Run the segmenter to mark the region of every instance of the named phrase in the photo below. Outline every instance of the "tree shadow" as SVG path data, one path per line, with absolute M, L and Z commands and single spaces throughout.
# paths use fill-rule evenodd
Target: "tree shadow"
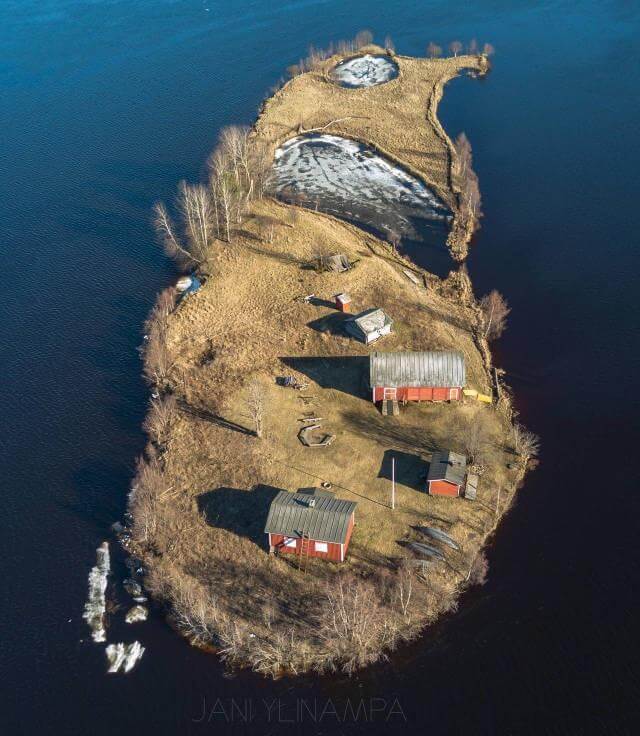
M 358 397 L 364 397 L 368 395 L 368 368 L 369 358 L 365 356 L 342 356 L 340 357 L 281 357 L 280 360 L 289 367 L 305 375 L 322 388 L 334 389 Z
M 251 436 L 255 436 L 255 431 L 237 423 L 231 420 L 226 419 L 206 408 L 202 407 L 197 407 L 190 405 L 181 399 L 178 406 L 184 413 L 194 417 L 232 431 Z
M 421 456 L 416 453 L 405 452 L 398 450 L 387 449 L 384 453 L 378 477 L 389 480 L 392 480 L 392 459 L 395 459 L 395 480 L 397 484 L 411 489 L 424 492 L 425 488 L 425 482 L 427 471 L 427 465 Z
M 205 519 L 210 526 L 222 528 L 249 539 L 259 545 L 263 545 L 265 540 L 264 527 L 271 503 L 278 493 L 283 489 L 267 485 L 259 484 L 250 490 L 222 487 L 202 493 L 197 498 L 198 510 L 205 515 Z
M 437 442 L 424 424 L 410 425 L 396 421 L 394 417 L 386 417 L 373 411 L 365 416 L 358 413 L 349 411 L 343 414 L 345 420 L 350 426 L 352 430 L 383 445 L 396 447 L 414 454 L 428 453 L 437 448 Z
M 308 262 L 303 259 L 297 258 L 285 252 L 258 247 L 253 245 L 245 244 L 245 249 L 257 254 L 277 261 L 282 263 L 298 265 L 303 265 Z M 254 239 L 259 240 L 254 235 Z

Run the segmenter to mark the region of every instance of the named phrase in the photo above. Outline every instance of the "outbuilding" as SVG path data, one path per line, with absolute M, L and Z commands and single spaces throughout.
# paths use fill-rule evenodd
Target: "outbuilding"
M 333 492 L 317 488 L 304 488 L 295 493 L 281 491 L 272 501 L 264 530 L 267 535 L 270 553 L 276 551 L 280 553 L 323 558 L 338 562 L 345 560 L 355 521 L 356 502 L 337 498 Z
M 433 351 L 429 352 L 375 352 L 370 355 L 370 375 L 369 382 L 372 392 L 372 398 L 374 402 L 389 400 L 404 401 L 445 401 L 460 400 L 465 382 L 465 362 L 462 353 L 449 351 Z
M 345 323 L 345 329 L 352 335 L 367 345 L 390 333 L 392 328 L 392 320 L 381 308 L 373 308 L 356 315 Z
M 464 455 L 447 450 L 439 450 L 433 452 L 427 478 L 427 492 L 431 495 L 436 495 L 454 497 L 460 496 L 461 490 L 465 481 L 467 463 Z

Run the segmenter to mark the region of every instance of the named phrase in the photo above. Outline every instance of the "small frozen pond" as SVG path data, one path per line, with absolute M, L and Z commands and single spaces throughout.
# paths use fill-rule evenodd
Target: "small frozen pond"
M 290 139 L 276 153 L 271 183 L 275 193 L 283 199 L 333 214 L 366 227 L 383 236 L 391 230 L 396 232 L 405 240 L 424 242 L 439 247 L 444 247 L 449 225 L 450 211 L 425 184 L 402 169 L 397 167 L 368 147 L 348 139 L 327 135 L 314 134 Z
M 398 76 L 398 65 L 386 55 L 371 55 L 367 54 L 341 62 L 332 70 L 331 75 L 334 80 L 342 86 L 352 88 L 359 88 L 375 86 L 391 80 Z

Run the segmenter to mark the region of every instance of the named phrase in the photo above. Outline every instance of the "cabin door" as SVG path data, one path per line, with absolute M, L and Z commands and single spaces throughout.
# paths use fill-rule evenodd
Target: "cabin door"
M 386 400 L 395 400 L 397 397 L 397 388 L 391 388 L 385 387 L 383 390 L 383 399 Z

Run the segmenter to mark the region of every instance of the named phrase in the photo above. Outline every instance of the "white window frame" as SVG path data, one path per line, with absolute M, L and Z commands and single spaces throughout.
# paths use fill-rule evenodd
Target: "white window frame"
M 329 553 L 328 552 L 328 542 L 317 541 L 315 542 L 314 543 L 314 548 L 315 552 Z
M 285 537 L 284 540 L 284 546 L 288 548 L 296 548 L 297 544 L 297 538 L 289 538 Z

